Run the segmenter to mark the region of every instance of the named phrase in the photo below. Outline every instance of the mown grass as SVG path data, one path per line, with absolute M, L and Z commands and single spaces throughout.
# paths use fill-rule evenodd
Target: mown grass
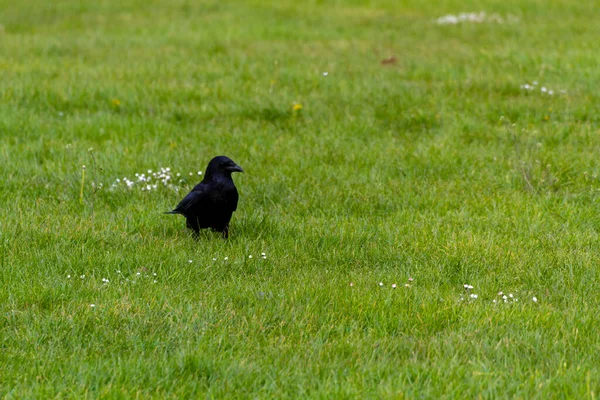
M 2 155 L 0 281 L 0 391 L 6 398 L 188 397 L 235 398 L 596 398 L 600 388 L 600 338 L 598 333 L 599 195 L 599 34 L 594 1 L 446 2 L 346 1 L 149 1 L 0 1 L 0 151 Z M 189 178 L 217 154 L 229 155 L 247 171 L 234 177 L 242 197 L 228 242 L 208 231 L 195 241 L 184 228 L 183 219 L 164 215 L 199 178 Z M 165 166 L 183 175 L 178 191 L 160 186 L 151 192 L 110 186 L 119 179 Z M 484 11 L 518 19 L 507 23 L 436 25 L 435 18 L 465 11 Z M 80 195 L 82 164 L 87 166 L 83 199 Z M 471 284 L 478 299 L 471 299 L 462 285 Z M 504 303 L 498 291 L 519 299 Z M 541 85 L 554 90 L 552 97 L 539 91 Z M 534 92 L 519 86 L 539 82 Z

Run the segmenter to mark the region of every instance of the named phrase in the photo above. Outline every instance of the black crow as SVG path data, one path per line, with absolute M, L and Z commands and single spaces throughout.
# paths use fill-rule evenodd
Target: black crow
M 242 168 L 226 156 L 217 156 L 209 162 L 203 180 L 193 188 L 191 192 L 182 200 L 175 209 L 165 214 L 181 214 L 186 218 L 188 227 L 198 234 L 200 229 L 209 228 L 215 231 L 222 232 L 224 239 L 229 237 L 229 223 L 233 212 L 237 209 L 238 193 L 231 176 L 233 172 L 243 172 Z

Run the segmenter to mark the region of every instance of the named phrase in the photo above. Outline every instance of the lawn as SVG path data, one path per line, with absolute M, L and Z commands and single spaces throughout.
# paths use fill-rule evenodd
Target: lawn
M 0 0 L 0 396 L 7 398 L 360 398 L 597 398 L 600 393 L 600 93 L 600 28 L 595 0 L 452 1 L 342 0 L 281 1 L 101 0 Z M 233 176 L 241 197 L 228 240 L 211 231 L 193 239 L 181 216 L 165 215 L 201 178 L 209 159 L 225 153 L 246 170 Z

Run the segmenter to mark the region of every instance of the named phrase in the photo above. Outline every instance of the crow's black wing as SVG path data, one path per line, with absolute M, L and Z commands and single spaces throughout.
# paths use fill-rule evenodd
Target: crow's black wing
M 189 214 L 191 210 L 201 208 L 205 205 L 210 201 L 207 191 L 197 187 L 189 193 L 181 201 L 173 211 L 173 212 L 185 215 Z
M 229 192 L 227 197 L 228 199 L 228 203 L 230 206 L 232 211 L 236 211 L 239 197 L 237 190 L 234 185 L 231 191 Z

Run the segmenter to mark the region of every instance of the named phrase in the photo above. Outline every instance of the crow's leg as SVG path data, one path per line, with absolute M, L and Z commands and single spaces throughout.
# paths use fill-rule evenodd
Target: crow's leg
M 223 230 L 222 232 L 223 236 L 224 239 L 228 239 L 229 235 L 229 227 L 230 226 L 226 225 Z
M 195 218 L 188 218 L 187 217 L 186 222 L 187 227 L 193 231 L 193 236 L 196 238 L 200 237 L 199 236 L 199 223 L 197 219 Z

